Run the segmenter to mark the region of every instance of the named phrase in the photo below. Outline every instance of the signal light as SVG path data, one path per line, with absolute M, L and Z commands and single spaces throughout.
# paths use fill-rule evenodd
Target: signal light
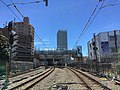
M 93 47 L 93 50 L 97 50 L 99 48 L 96 47 L 96 43 L 94 42 L 92 43 Z
M 96 45 L 94 41 L 92 44 L 94 47 Z
M 93 47 L 93 50 L 97 50 L 98 48 L 97 47 Z
M 12 29 L 12 21 L 8 23 L 8 30 L 11 31 Z

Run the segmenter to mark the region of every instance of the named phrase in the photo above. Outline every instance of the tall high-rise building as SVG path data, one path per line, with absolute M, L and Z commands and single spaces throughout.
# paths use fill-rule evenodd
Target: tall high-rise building
M 67 45 L 67 31 L 61 30 L 60 29 L 57 33 L 57 50 L 59 51 L 63 51 L 67 50 L 68 46 Z
M 17 41 L 17 43 L 13 43 L 13 59 L 16 61 L 33 61 L 34 49 L 34 27 L 29 23 L 29 19 L 28 17 L 24 17 L 23 22 L 17 22 L 13 23 L 14 30 L 16 33 L 14 37 L 14 41 L 18 40 Z

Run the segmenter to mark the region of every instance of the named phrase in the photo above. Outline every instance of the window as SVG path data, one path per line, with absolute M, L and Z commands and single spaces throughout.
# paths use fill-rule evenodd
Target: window
M 115 37 L 113 36 L 109 36 L 110 41 L 114 41 L 115 39 Z
M 91 45 L 90 43 L 90 48 L 92 48 Z
M 115 47 L 112 47 L 110 48 L 112 53 L 115 53 L 116 49 L 115 51 Z

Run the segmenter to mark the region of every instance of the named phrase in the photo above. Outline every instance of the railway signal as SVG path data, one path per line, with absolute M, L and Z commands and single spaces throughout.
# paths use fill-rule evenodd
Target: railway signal
M 48 0 L 44 0 L 46 6 L 48 6 Z
M 14 41 L 14 39 L 13 41 L 14 37 L 12 33 L 13 27 L 12 29 L 13 24 L 12 26 L 12 21 L 8 23 L 8 27 L 9 35 L 9 44 L 12 45 Z
M 12 21 L 8 23 L 8 30 L 11 31 L 12 29 Z
M 97 54 L 97 50 L 98 48 L 96 46 L 96 38 L 95 33 L 93 34 L 94 42 L 92 43 L 94 52 L 96 63 L 96 72 L 98 73 L 99 72 L 98 63 Z
M 98 48 L 96 46 L 95 40 L 92 44 L 93 46 L 93 50 L 97 50 Z

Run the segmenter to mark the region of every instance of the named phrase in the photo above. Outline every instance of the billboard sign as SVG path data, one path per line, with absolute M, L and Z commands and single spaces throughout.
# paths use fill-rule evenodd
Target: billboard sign
M 101 48 L 103 53 L 108 53 L 109 51 L 109 45 L 108 41 L 104 41 L 106 42 L 101 42 Z

